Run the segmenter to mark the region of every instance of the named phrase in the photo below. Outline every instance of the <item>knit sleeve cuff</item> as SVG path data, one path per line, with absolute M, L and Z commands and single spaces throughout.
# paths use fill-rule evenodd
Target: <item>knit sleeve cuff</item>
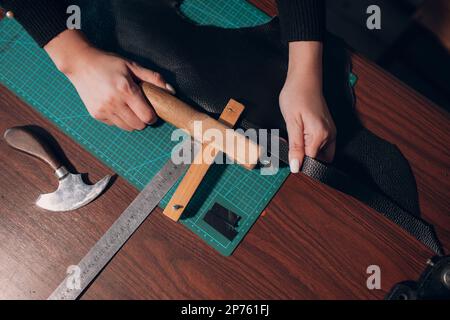
M 4 9 L 12 11 L 16 20 L 20 23 L 41 47 L 45 46 L 46 44 L 60 33 L 67 29 L 66 23 L 67 15 L 67 2 L 63 0 L 4 0 L 2 2 Z
M 325 0 L 277 0 L 281 27 L 282 37 L 285 42 L 301 41 L 323 41 L 325 30 Z

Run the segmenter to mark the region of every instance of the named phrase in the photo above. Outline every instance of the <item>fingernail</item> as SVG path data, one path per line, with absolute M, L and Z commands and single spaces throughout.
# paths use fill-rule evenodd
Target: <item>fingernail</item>
M 298 159 L 294 159 L 290 160 L 290 169 L 293 174 L 294 172 L 294 174 L 299 172 L 300 168 L 300 163 Z
M 176 92 L 173 86 L 168 83 L 166 83 L 166 89 L 172 93 L 172 94 L 176 94 Z

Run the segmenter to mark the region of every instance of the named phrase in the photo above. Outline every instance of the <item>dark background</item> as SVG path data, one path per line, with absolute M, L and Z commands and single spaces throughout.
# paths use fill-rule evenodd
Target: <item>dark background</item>
M 379 65 L 427 97 L 441 107 L 450 112 L 450 65 L 449 61 L 450 43 L 450 0 L 327 0 L 327 24 L 330 31 L 342 37 L 356 51 Z M 381 30 L 368 30 L 366 26 L 367 17 L 366 10 L 368 6 L 375 4 L 381 8 Z

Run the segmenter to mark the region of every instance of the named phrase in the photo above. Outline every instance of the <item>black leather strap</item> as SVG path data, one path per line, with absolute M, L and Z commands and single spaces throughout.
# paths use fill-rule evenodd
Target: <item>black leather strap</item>
M 339 191 L 355 198 L 384 216 L 402 228 L 440 256 L 445 254 L 436 234 L 433 226 L 414 214 L 410 213 L 386 195 L 379 190 L 345 173 L 332 165 L 324 163 L 312 158 L 305 156 L 301 172 L 305 175 L 315 180 Z M 289 147 L 286 140 L 279 138 L 279 160 L 287 164 L 290 162 L 288 157 Z M 247 122 L 245 124 L 247 130 L 252 125 Z

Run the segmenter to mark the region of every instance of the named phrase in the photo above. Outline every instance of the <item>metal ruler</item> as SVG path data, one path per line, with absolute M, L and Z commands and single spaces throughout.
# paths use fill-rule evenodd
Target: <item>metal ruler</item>
M 49 296 L 48 300 L 75 300 L 89 285 L 119 250 L 150 214 L 186 170 L 188 166 L 185 164 L 175 165 L 170 159 L 114 223 L 79 263 L 77 271 L 67 276 L 53 293 Z

